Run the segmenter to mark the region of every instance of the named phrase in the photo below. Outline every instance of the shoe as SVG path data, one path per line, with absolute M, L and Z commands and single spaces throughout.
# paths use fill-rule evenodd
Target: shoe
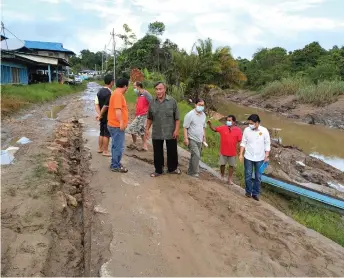
M 253 195 L 252 198 L 257 201 L 259 201 L 259 197 L 255 195 Z
M 245 193 L 245 196 L 249 198 L 251 198 L 251 194 L 247 193 Z

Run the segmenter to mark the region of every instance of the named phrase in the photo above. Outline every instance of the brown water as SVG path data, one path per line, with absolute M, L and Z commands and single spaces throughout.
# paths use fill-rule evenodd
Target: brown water
M 300 148 L 305 152 L 312 155 L 341 170 L 344 171 L 344 131 L 319 125 L 311 125 L 298 122 L 275 113 L 269 112 L 256 108 L 247 107 L 228 102 L 219 108 L 218 112 L 224 115 L 233 114 L 236 116 L 238 121 L 245 121 L 251 113 L 255 113 L 260 116 L 262 126 L 276 130 L 272 136 L 274 140 L 279 140 L 285 145 L 294 145 Z
M 54 105 L 51 109 L 50 111 L 46 111 L 45 113 L 47 117 L 52 119 L 56 119 L 58 115 L 58 113 L 66 107 L 66 105 Z

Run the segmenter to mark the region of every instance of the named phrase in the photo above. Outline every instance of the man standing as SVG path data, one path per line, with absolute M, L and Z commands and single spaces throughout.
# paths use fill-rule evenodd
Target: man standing
M 107 127 L 107 116 L 108 112 L 107 112 L 112 91 L 111 89 L 114 85 L 114 81 L 112 75 L 105 75 L 104 80 L 105 86 L 100 89 L 95 99 L 95 109 L 97 113 L 97 118 L 100 122 L 100 134 L 98 142 L 98 153 L 102 153 L 103 156 L 110 156 L 108 149 L 110 134 Z M 102 108 L 104 111 L 100 119 Z
M 229 168 L 228 183 L 233 186 L 233 177 L 234 169 L 236 166 L 237 144 L 242 140 L 242 134 L 241 129 L 235 126 L 236 121 L 236 117 L 233 115 L 228 115 L 227 117 L 226 124 L 222 126 L 214 128 L 209 120 L 208 122 L 209 126 L 214 132 L 218 132 L 220 135 L 220 157 L 219 161 L 222 180 L 225 180 L 225 172 L 226 164 L 229 164 Z
M 137 136 L 141 137 L 143 143 L 142 146 L 142 150 L 148 151 L 147 145 L 147 141 L 145 138 L 145 128 L 149 106 L 150 102 L 152 101 L 152 97 L 150 93 L 143 89 L 143 84 L 140 82 L 134 82 L 134 90 L 137 95 L 136 107 L 136 111 L 135 118 L 131 124 L 128 129 L 128 133 L 132 135 L 133 143 L 127 147 L 135 150 L 137 148 L 136 144 Z
M 202 143 L 206 141 L 205 138 L 206 116 L 204 112 L 204 102 L 201 98 L 195 101 L 195 108 L 185 115 L 183 126 L 184 130 L 184 144 L 189 147 L 191 155 L 190 159 L 189 164 L 188 174 L 194 177 L 199 177 L 199 165 L 201 154 L 202 147 Z
M 146 140 L 149 136 L 149 131 L 151 126 L 153 125 L 152 136 L 155 172 L 151 174 L 151 177 L 156 177 L 163 174 L 164 162 L 164 152 L 163 147 L 164 141 L 166 141 L 168 173 L 178 174 L 182 173 L 178 167 L 177 139 L 179 135 L 180 120 L 179 117 L 179 111 L 176 100 L 166 94 L 166 85 L 162 82 L 158 82 L 155 86 L 156 98 L 150 103 L 147 120 L 146 131 Z
M 263 163 L 269 160 L 270 144 L 270 136 L 268 130 L 264 127 L 260 125 L 260 117 L 256 114 L 251 114 L 248 118 L 249 127 L 245 128 L 243 135 L 243 139 L 241 143 L 240 155 L 239 158 L 241 162 L 244 160 L 245 174 L 246 193 L 245 195 L 250 198 L 251 197 L 259 202 L 260 185 L 261 181 L 261 174 L 259 170 Z M 255 170 L 255 179 L 252 190 L 252 180 L 253 166 Z
M 129 171 L 121 164 L 121 161 L 124 149 L 125 137 L 125 129 L 128 124 L 128 110 L 126 100 L 124 96 L 128 89 L 129 81 L 121 78 L 116 81 L 116 88 L 113 93 L 110 99 L 108 115 L 108 129 L 110 133 L 112 140 L 112 146 L 111 155 L 112 155 L 110 168 L 114 172 L 125 173 Z

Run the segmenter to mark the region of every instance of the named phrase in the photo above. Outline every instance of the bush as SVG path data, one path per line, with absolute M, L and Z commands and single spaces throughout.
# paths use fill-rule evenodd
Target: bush
M 340 95 L 344 95 L 344 81 L 324 81 L 317 84 L 317 85 L 313 84 L 303 87 L 299 88 L 296 94 L 301 102 L 306 103 L 314 104 L 319 106 L 331 103 L 336 101 Z
M 263 88 L 262 93 L 263 97 L 277 96 L 296 95 L 297 91 L 301 88 L 309 84 L 310 83 L 307 79 L 301 78 L 283 78 L 282 80 L 278 81 L 274 81 L 269 83 Z

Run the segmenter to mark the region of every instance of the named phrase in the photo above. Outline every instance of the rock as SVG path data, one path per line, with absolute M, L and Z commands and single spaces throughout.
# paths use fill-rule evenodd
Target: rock
M 266 109 L 273 109 L 273 105 L 269 103 L 268 102 L 265 106 Z
M 68 194 L 66 195 L 67 203 L 68 205 L 72 206 L 77 207 L 78 203 L 75 197 L 72 196 Z
M 69 191 L 70 195 L 74 195 L 78 193 L 78 189 L 74 186 L 70 186 Z
M 74 196 L 77 202 L 82 203 L 82 194 L 80 193 L 76 194 Z
M 59 191 L 57 192 L 56 193 L 56 207 L 59 212 L 62 212 L 67 206 L 67 201 L 64 193 L 60 191 Z
M 65 147 L 69 146 L 69 142 L 68 138 L 59 138 L 55 140 L 56 143 L 64 147 Z
M 79 119 L 78 122 L 81 124 L 85 124 L 85 121 L 83 119 Z
M 48 161 L 45 165 L 47 168 L 49 172 L 53 173 L 57 173 L 58 171 L 58 163 L 55 161 Z

